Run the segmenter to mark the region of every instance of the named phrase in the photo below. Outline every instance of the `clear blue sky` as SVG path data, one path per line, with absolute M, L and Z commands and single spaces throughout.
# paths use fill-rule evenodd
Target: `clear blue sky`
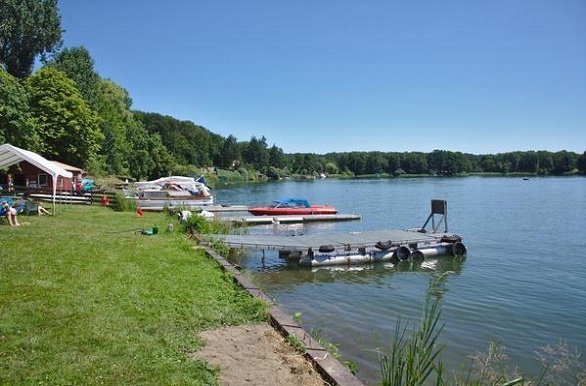
M 401 151 L 429 151 L 441 149 L 479 154 L 523 150 L 568 150 L 582 153 L 586 148 L 586 1 L 578 0 L 139 0 L 60 0 L 65 47 L 84 46 L 91 52 L 98 73 L 127 89 L 134 101 L 133 108 L 189 120 L 223 136 L 233 135 L 241 141 L 264 135 L 270 147 L 274 143 L 286 152 Z

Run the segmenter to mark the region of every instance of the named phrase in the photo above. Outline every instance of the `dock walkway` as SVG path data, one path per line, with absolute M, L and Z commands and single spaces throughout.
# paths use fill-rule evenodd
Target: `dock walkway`
M 372 247 L 378 242 L 386 242 L 391 241 L 393 245 L 425 244 L 436 243 L 440 242 L 443 236 L 452 236 L 452 234 L 444 233 L 422 233 L 414 231 L 400 230 L 382 230 L 380 231 L 373 231 L 323 234 L 315 235 L 286 236 L 270 235 L 212 235 L 213 237 L 221 239 L 229 246 L 233 248 L 251 248 L 271 250 L 306 250 L 310 248 L 317 249 L 321 246 L 326 245 L 330 245 L 338 250 Z

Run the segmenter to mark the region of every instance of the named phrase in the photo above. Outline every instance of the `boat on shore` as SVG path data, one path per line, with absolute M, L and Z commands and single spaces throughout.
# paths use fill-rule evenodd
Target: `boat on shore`
M 161 210 L 165 207 L 171 208 L 176 207 L 187 209 L 195 209 L 214 204 L 214 198 L 206 184 L 191 177 L 175 176 L 160 178 L 156 180 L 143 182 L 138 182 L 134 183 L 135 193 L 131 196 L 142 209 Z
M 334 207 L 329 205 L 311 205 L 308 200 L 304 198 L 282 198 L 284 199 L 275 200 L 271 205 L 263 206 L 249 207 L 247 211 L 256 216 L 288 215 L 321 215 L 336 214 L 338 210 Z

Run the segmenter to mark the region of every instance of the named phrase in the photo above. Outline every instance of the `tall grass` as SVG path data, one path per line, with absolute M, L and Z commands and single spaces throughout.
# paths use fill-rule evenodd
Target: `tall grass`
M 111 204 L 112 209 L 123 212 L 126 211 L 135 211 L 137 207 L 136 202 L 128 197 L 120 190 L 115 190 L 115 198 Z
M 435 375 L 436 384 L 443 384 L 443 365 L 440 360 L 439 356 L 445 346 L 437 341 L 444 326 L 439 324 L 440 312 L 437 300 L 429 300 L 425 306 L 423 320 L 417 329 L 407 335 L 407 325 L 400 320 L 396 323 L 393 340 L 391 344 L 389 352 L 383 352 L 379 350 L 379 355 L 382 377 L 382 385 L 386 386 L 409 385 L 423 385 L 431 376 Z

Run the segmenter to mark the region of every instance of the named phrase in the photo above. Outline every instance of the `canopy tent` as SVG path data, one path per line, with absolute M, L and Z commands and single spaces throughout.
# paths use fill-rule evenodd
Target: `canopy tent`
M 10 166 L 26 161 L 49 174 L 52 178 L 52 191 L 53 211 L 55 211 L 56 191 L 58 177 L 67 178 L 72 178 L 73 174 L 52 162 L 33 152 L 19 148 L 7 143 L 0 146 L 0 168 L 7 168 Z

